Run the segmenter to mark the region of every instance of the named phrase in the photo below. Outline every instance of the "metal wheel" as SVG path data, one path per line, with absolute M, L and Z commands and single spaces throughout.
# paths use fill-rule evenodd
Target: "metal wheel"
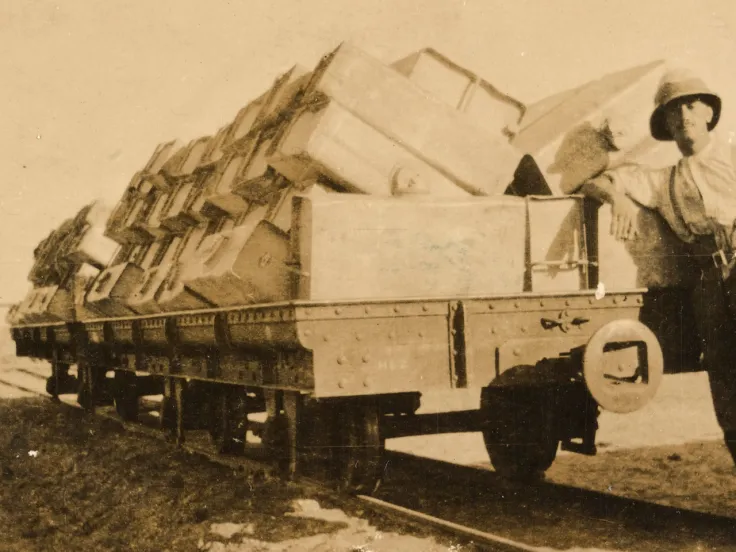
M 52 375 L 47 378 L 45 390 L 48 394 L 55 398 L 62 394 L 73 393 L 78 390 L 78 384 L 77 379 L 68 373 L 69 369 L 69 364 L 54 362 L 52 365 Z
M 240 453 L 244 452 L 247 427 L 247 415 L 245 407 L 245 393 L 242 388 L 221 385 L 212 390 L 210 402 L 209 432 L 214 445 L 220 453 Z
M 485 413 L 486 425 L 483 431 L 483 438 L 492 464 L 497 473 L 504 477 L 520 480 L 531 480 L 543 478 L 545 472 L 555 460 L 559 442 L 559 438 L 552 419 L 553 406 L 549 400 L 549 390 L 542 388 L 512 388 L 484 388 L 481 398 L 481 408 Z
M 339 425 L 338 432 L 340 446 L 336 450 L 339 487 L 341 491 L 357 494 L 372 494 L 380 484 L 383 473 L 383 461 L 384 441 L 380 434 L 380 415 L 377 402 L 361 404 L 346 404 L 336 421 Z
M 114 403 L 116 411 L 121 418 L 126 421 L 134 421 L 138 420 L 139 400 L 137 386 L 137 377 L 135 373 L 116 369 L 114 383 Z

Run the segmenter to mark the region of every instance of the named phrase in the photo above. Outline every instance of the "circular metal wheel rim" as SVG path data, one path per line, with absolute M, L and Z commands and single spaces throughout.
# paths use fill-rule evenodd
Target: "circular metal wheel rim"
M 345 423 L 343 437 L 339 455 L 340 469 L 340 490 L 354 494 L 371 494 L 377 490 L 380 485 L 382 476 L 382 462 L 384 447 L 384 442 L 380 435 L 380 419 L 377 405 L 364 405 L 356 406 L 350 405 L 345 408 L 343 419 Z
M 558 440 L 541 443 L 536 443 L 527 445 L 511 444 L 506 445 L 488 441 L 484 431 L 484 439 L 491 463 L 498 474 L 506 478 L 528 480 L 541 479 L 546 471 L 551 467 L 555 460 L 559 444 Z
M 663 376 L 663 354 L 656 337 L 650 329 L 639 321 L 631 319 L 620 319 L 608 323 L 597 330 L 589 340 L 583 356 L 583 374 L 586 386 L 592 396 L 603 409 L 617 413 L 630 413 L 640 409 L 655 395 Z M 606 381 L 600 368 L 604 346 L 610 342 L 643 341 L 647 350 L 648 380 L 646 384 L 620 389 L 618 393 L 612 391 L 613 387 Z
M 510 414 L 525 406 L 518 403 L 518 397 L 511 399 L 500 394 L 491 397 L 491 389 L 485 389 L 481 396 L 481 408 L 489 414 L 488 419 L 500 422 L 493 428 L 486 428 L 482 433 L 484 441 L 491 463 L 498 474 L 509 479 L 526 480 L 540 479 L 555 461 L 560 439 L 550 437 L 543 432 L 526 430 L 522 428 L 538 429 L 546 426 L 540 416 L 527 413 L 526 424 L 518 424 L 518 419 Z

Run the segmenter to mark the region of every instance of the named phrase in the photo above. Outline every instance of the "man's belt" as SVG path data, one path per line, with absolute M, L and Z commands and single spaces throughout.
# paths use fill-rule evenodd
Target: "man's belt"
M 691 244 L 694 256 L 701 259 L 709 259 L 708 265 L 711 261 L 716 269 L 723 270 L 736 258 L 736 255 L 731 248 L 718 247 L 717 240 L 713 234 L 697 236 L 697 239 Z

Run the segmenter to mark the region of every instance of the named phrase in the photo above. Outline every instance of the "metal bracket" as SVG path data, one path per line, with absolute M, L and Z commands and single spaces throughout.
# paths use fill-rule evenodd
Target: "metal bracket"
M 466 388 L 468 385 L 465 332 L 466 324 L 465 307 L 463 301 L 458 301 L 449 304 L 449 311 L 448 324 L 450 351 L 450 373 L 451 379 L 450 383 L 452 388 Z

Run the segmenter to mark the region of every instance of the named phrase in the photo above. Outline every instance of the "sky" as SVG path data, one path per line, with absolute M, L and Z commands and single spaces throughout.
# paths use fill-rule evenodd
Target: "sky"
M 30 285 L 26 281 L 34 246 L 59 224 L 96 198 L 115 204 L 134 172 L 143 166 L 158 143 L 177 137 L 186 140 L 213 132 L 233 118 L 238 109 L 266 90 L 277 76 L 296 63 L 312 68 L 320 57 L 346 40 L 388 63 L 429 45 L 526 104 L 609 73 L 660 58 L 695 69 L 725 99 L 721 127 L 736 131 L 736 107 L 731 107 L 730 98 L 736 99 L 736 2 L 730 0 L 679 1 L 675 0 L 548 0 L 439 0 L 247 0 L 237 1 L 141 0 L 4 0 L 0 6 L 0 241 L 0 303 L 20 300 Z

